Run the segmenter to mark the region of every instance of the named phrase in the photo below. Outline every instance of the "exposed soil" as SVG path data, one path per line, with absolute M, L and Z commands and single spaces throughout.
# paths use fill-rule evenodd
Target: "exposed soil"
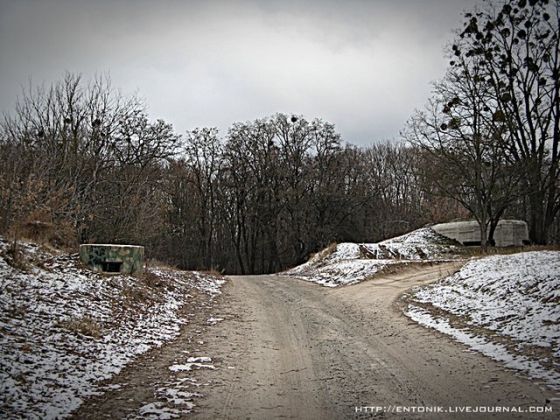
M 437 266 L 412 266 L 399 273 L 383 276 L 352 286 L 330 289 L 295 279 L 277 276 L 233 277 L 224 302 L 228 311 L 237 312 L 239 316 L 225 321 L 210 331 L 208 353 L 224 357 L 218 370 L 205 373 L 212 386 L 205 390 L 209 394 L 198 402 L 194 418 L 246 419 L 289 418 L 321 419 L 366 418 L 495 418 L 487 414 L 426 414 L 356 413 L 356 407 L 389 406 L 516 406 L 543 406 L 552 400 L 553 414 L 499 414 L 497 418 L 554 418 L 560 409 L 558 402 L 559 395 L 504 368 L 497 363 L 436 332 L 425 329 L 405 317 L 395 301 L 408 288 L 446 276 L 458 268 L 459 264 L 445 264 Z
M 193 378 L 181 384 L 185 391 L 199 394 L 203 393 L 207 384 L 196 380 L 197 372 L 172 373 L 168 368 L 174 364 L 183 363 L 188 356 L 201 354 L 205 352 L 204 337 L 213 326 L 206 321 L 219 310 L 222 318 L 226 319 L 229 315 L 218 309 L 223 299 L 223 294 L 213 299 L 206 294 L 193 289 L 191 295 L 190 304 L 181 309 L 182 317 L 188 321 L 182 326 L 180 335 L 175 340 L 160 347 L 151 350 L 141 356 L 117 375 L 103 385 L 109 390 L 102 395 L 93 397 L 84 402 L 72 417 L 77 420 L 88 419 L 94 420 L 102 418 L 122 419 L 127 418 L 134 418 L 139 415 L 139 409 L 148 403 L 165 401 L 158 394 L 158 390 L 162 387 L 171 387 L 182 377 Z M 173 404 L 163 404 L 173 409 Z M 113 386 L 118 388 L 111 390 Z
M 437 266 L 411 266 L 401 272 L 381 276 L 353 286 L 331 289 L 288 277 L 274 276 L 240 276 L 231 278 L 218 301 L 219 306 L 208 313 L 197 314 L 176 341 L 150 353 L 114 379 L 114 383 L 127 383 L 121 389 L 90 400 L 76 414 L 76 418 L 123 418 L 153 398 L 154 389 L 170 378 L 168 368 L 185 349 L 212 357 L 217 369 L 188 372 L 202 384 L 197 390 L 205 396 L 193 400 L 197 407 L 185 417 L 212 419 L 261 419 L 284 418 L 320 419 L 369 418 L 471 418 L 554 418 L 560 410 L 559 394 L 505 369 L 499 364 L 431 330 L 425 329 L 405 317 L 397 304 L 398 296 L 410 287 L 436 280 L 456 270 L 459 265 L 450 263 Z M 426 414 L 356 413 L 356 407 L 395 406 L 500 406 L 513 407 L 541 406 L 553 404 L 553 412 L 548 414 L 457 414 Z M 204 325 L 210 312 L 225 320 L 214 326 L 194 329 L 196 324 Z

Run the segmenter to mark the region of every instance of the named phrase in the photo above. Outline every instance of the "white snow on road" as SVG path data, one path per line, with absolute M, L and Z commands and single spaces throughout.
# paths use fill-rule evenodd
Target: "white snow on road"
M 187 360 L 188 363 L 211 363 L 212 361 L 213 360 L 209 357 L 205 356 L 199 356 L 197 357 L 188 357 Z
M 173 372 L 192 371 L 193 367 L 200 368 L 215 369 L 214 365 L 195 362 L 187 362 L 189 363 L 182 364 L 178 364 L 170 366 L 169 369 Z
M 176 337 L 185 321 L 178 312 L 190 299 L 195 288 L 211 297 L 218 294 L 223 280 L 199 273 L 189 273 L 168 269 L 149 269 L 146 274 L 137 276 L 95 274 L 82 266 L 76 256 L 58 255 L 46 251 L 33 244 L 21 244 L 27 260 L 24 270 L 8 265 L 8 243 L 0 238 L 0 407 L 0 411 L 13 418 L 35 418 L 50 419 L 64 417 L 77 408 L 85 397 L 101 393 L 99 382 L 110 378 L 139 355 Z
M 307 262 L 282 273 L 329 287 L 334 287 L 357 283 L 366 279 L 393 265 L 424 261 L 442 261 L 454 258 L 460 253 L 461 248 L 459 244 L 441 235 L 429 228 L 422 228 L 400 236 L 377 243 L 341 243 L 317 253 Z
M 544 379 L 553 388 L 560 389 L 560 251 L 539 251 L 505 255 L 497 255 L 471 261 L 455 274 L 429 286 L 419 288 L 411 293 L 412 302 L 407 311 L 407 315 L 416 321 L 450 335 L 487 355 L 505 363 L 509 367 L 525 371 L 532 377 Z M 451 326 L 447 320 L 441 318 L 441 312 L 457 317 L 469 327 L 464 331 Z M 506 339 L 510 346 L 492 343 L 492 334 Z M 473 331 L 469 331 L 470 327 L 478 327 L 478 339 Z M 489 332 L 482 339 L 480 327 Z M 429 308 L 438 308 L 437 313 Z
M 185 408 L 180 409 L 166 406 L 164 402 L 154 402 L 146 404 L 139 409 L 139 416 L 130 416 L 127 420 L 137 419 L 150 420 L 165 420 L 176 419 L 180 417 L 185 414 L 189 413 L 193 407 L 192 403 L 186 402 Z

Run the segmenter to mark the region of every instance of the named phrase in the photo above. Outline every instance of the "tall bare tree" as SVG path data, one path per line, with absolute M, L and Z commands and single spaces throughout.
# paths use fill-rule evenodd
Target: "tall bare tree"
M 464 30 L 459 34 L 452 48 L 453 59 L 450 64 L 457 69 L 477 68 L 478 79 L 474 85 L 488 85 L 492 97 L 490 102 L 494 108 L 493 121 L 507 126 L 507 136 L 501 136 L 500 140 L 510 160 L 517 162 L 524 172 L 523 182 L 528 200 L 528 214 L 531 238 L 538 243 L 547 243 L 549 229 L 560 209 L 560 186 L 559 180 L 560 138 L 560 2 L 556 0 L 519 0 L 511 2 L 487 2 L 483 8 L 474 12 L 465 14 Z

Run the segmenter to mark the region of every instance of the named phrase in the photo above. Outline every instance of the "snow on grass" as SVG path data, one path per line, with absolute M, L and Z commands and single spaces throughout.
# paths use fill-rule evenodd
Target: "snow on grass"
M 503 362 L 508 366 L 528 372 L 531 377 L 545 379 L 553 388 L 560 389 L 560 251 L 539 251 L 487 257 L 469 262 L 457 273 L 432 285 L 415 290 L 411 297 L 412 303 L 406 314 L 419 322 L 453 336 L 485 354 Z M 457 317 L 469 328 L 476 328 L 479 334 L 489 335 L 485 348 L 473 344 L 474 335 L 449 326 L 446 321 L 437 321 L 430 307 Z M 505 339 L 509 346 L 492 344 L 488 340 L 501 341 Z
M 102 393 L 102 388 L 95 385 L 113 376 L 140 354 L 176 337 L 185 321 L 178 312 L 189 300 L 195 290 L 205 293 L 210 299 L 218 294 L 223 280 L 198 273 L 189 273 L 166 269 L 154 268 L 139 276 L 114 275 L 108 276 L 93 273 L 81 265 L 76 256 L 56 255 L 42 250 L 34 244 L 21 244 L 23 254 L 27 259 L 25 270 L 8 265 L 8 243 L 0 238 L 0 406 L 0 411 L 11 417 L 46 418 L 64 417 L 77 408 L 85 397 Z
M 413 320 L 423 326 L 437 330 L 452 337 L 458 341 L 481 353 L 486 356 L 503 363 L 508 368 L 520 371 L 526 374 L 531 378 L 544 381 L 550 387 L 556 390 L 560 390 L 560 373 L 545 366 L 539 361 L 528 357 L 510 352 L 506 346 L 492 342 L 485 338 L 463 329 L 459 329 L 452 327 L 446 319 L 438 317 L 433 314 L 413 305 L 410 304 L 405 314 Z
M 374 275 L 388 266 L 400 262 L 396 260 L 376 260 L 354 259 L 352 260 L 344 260 L 316 268 L 314 267 L 304 271 L 289 271 L 283 274 L 287 274 L 328 287 L 337 287 L 341 285 L 353 284 L 364 280 L 369 277 Z
M 378 273 L 382 270 L 392 265 L 409 261 L 435 261 L 455 257 L 460 251 L 459 244 L 441 235 L 429 228 L 421 228 L 404 235 L 373 244 L 366 244 L 346 243 L 334 244 L 313 256 L 308 262 L 282 273 L 293 276 L 329 287 L 352 284 L 362 281 Z
M 397 237 L 382 241 L 377 244 L 364 244 L 371 252 L 384 255 L 388 254 L 393 257 L 399 259 L 414 260 L 435 259 L 448 258 L 459 253 L 461 248 L 459 243 L 444 236 L 435 231 L 427 226 Z

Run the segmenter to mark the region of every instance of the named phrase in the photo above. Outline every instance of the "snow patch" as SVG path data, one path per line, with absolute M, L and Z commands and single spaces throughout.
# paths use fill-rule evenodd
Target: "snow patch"
M 215 369 L 215 366 L 210 364 L 198 363 L 194 363 L 178 364 L 170 366 L 169 369 L 170 370 L 174 372 L 191 371 L 193 367 L 193 366 L 199 368 Z
M 139 413 L 142 419 L 155 420 L 166 420 L 180 418 L 182 414 L 188 413 L 192 407 L 189 407 L 185 410 L 178 409 L 165 406 L 165 404 L 161 402 L 153 402 L 143 406 L 139 409 Z
M 407 311 L 407 315 L 421 323 L 449 334 L 479 351 L 496 359 L 513 368 L 528 372 L 531 377 L 543 379 L 552 387 L 559 390 L 560 384 L 560 251 L 539 251 L 505 255 L 496 255 L 468 262 L 459 272 L 431 285 L 414 289 L 411 293 L 411 302 L 419 304 Z M 445 313 L 459 317 L 468 327 L 479 327 L 505 338 L 512 344 L 507 348 L 503 345 L 486 342 L 482 344 L 476 342 L 473 334 L 454 329 L 448 333 L 449 323 L 444 320 L 436 320 L 427 312 L 418 308 L 423 305 L 430 305 Z
M 189 357 L 187 360 L 188 363 L 208 363 L 212 362 L 212 359 L 209 357 L 201 356 L 203 357 Z
M 212 325 L 214 325 L 224 320 L 224 318 L 216 317 L 211 316 L 207 321 L 207 324 Z
M 328 287 L 334 287 L 361 282 L 392 265 L 409 262 L 432 261 L 443 261 L 450 258 L 455 258 L 460 251 L 460 246 L 455 242 L 439 234 L 430 228 L 422 228 L 401 236 L 371 244 L 339 243 L 333 251 L 330 247 L 314 255 L 308 262 L 287 271 L 281 274 L 296 277 Z
M 523 356 L 511 354 L 505 346 L 491 342 L 470 332 L 452 327 L 446 319 L 436 317 L 432 314 L 420 308 L 410 304 L 405 314 L 416 322 L 426 327 L 431 328 L 454 338 L 458 341 L 468 346 L 473 350 L 502 363 L 509 368 L 523 372 L 533 379 L 543 380 L 551 389 L 560 390 L 560 373 L 548 369 L 539 362 Z
M 56 255 L 33 244 L 23 243 L 19 245 L 28 263 L 25 271 L 10 266 L 6 259 L 9 243 L 0 237 L 0 378 L 0 408 L 9 417 L 43 418 L 48 419 L 65 417 L 78 408 L 84 398 L 101 393 L 112 388 L 97 385 L 118 373 L 139 355 L 176 337 L 186 320 L 178 312 L 191 298 L 189 292 L 196 288 L 211 299 L 219 294 L 224 280 L 199 273 L 188 273 L 169 269 L 151 268 L 143 275 L 136 276 L 118 275 L 107 276 L 94 273 L 82 266 L 76 255 Z

